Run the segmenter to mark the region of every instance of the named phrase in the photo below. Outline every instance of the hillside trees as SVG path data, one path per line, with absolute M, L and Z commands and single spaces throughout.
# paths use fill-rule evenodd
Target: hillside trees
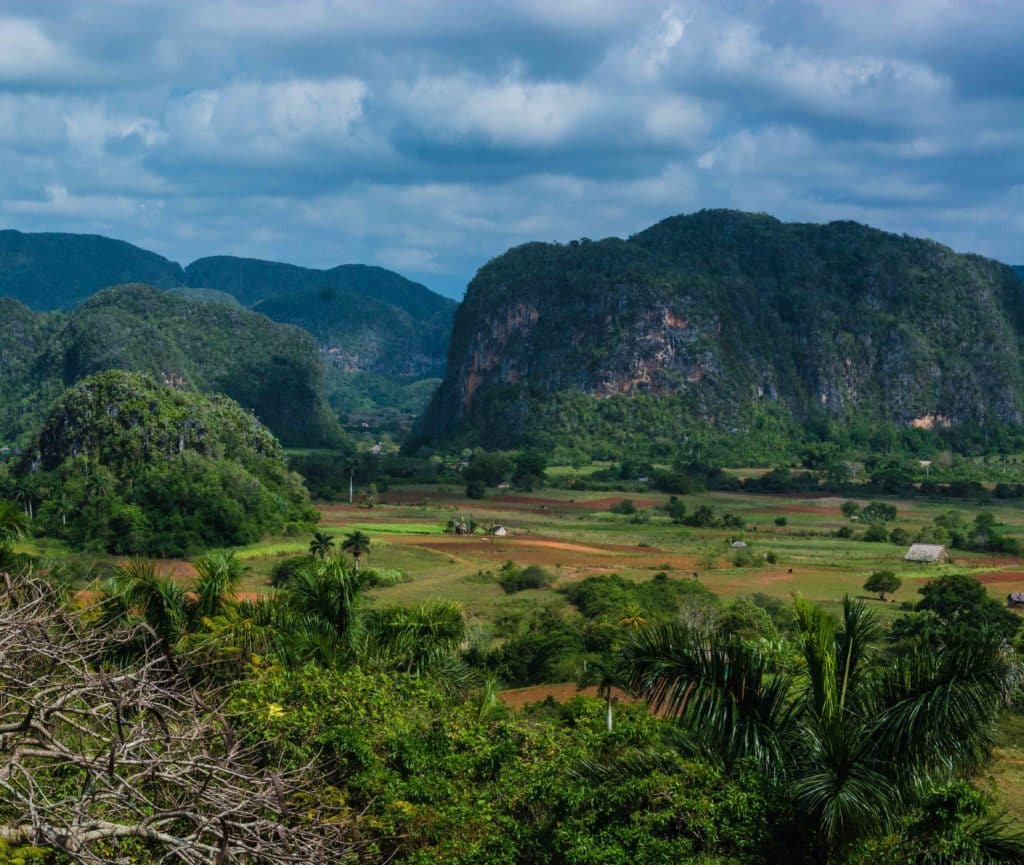
M 39 497 L 38 518 L 45 532 L 80 546 L 122 554 L 180 555 L 212 547 L 252 543 L 270 530 L 282 530 L 287 523 L 310 526 L 317 517 L 299 477 L 288 470 L 283 451 L 273 435 L 252 416 L 226 397 L 207 397 L 162 386 L 147 376 L 111 370 L 86 379 L 71 389 L 55 407 L 37 437 L 31 455 L 16 476 L 31 482 Z

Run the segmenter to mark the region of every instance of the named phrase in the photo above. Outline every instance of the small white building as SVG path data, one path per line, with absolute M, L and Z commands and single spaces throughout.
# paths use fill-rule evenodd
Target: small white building
M 924 563 L 937 563 L 949 561 L 950 557 L 946 549 L 943 545 L 915 543 L 910 548 L 904 557 L 905 561 Z
M 499 537 L 503 537 L 507 536 L 508 532 L 507 528 L 501 525 L 494 525 L 489 530 L 489 534 Z
M 738 540 L 731 543 L 730 545 L 732 549 L 743 549 L 747 548 L 747 544 L 743 541 Z

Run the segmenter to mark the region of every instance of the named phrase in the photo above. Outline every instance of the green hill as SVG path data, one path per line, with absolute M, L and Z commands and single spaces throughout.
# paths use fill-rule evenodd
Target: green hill
M 144 283 L 160 288 L 170 288 L 184 284 L 184 271 L 177 263 L 125 242 L 100 236 L 59 233 L 25 233 L 4 229 L 0 234 L 0 296 L 13 297 L 35 310 L 68 309 L 100 290 L 113 285 L 133 282 Z
M 223 291 L 278 321 L 298 325 L 313 334 L 323 349 L 328 366 L 348 372 L 366 372 L 402 376 L 441 375 L 456 303 L 384 268 L 348 264 L 325 271 L 274 262 L 221 256 L 197 260 L 186 268 L 185 275 L 190 285 Z
M 104 549 L 112 553 L 178 555 L 214 546 L 251 543 L 267 532 L 284 530 L 288 523 L 310 524 L 316 517 L 300 479 L 288 471 L 283 451 L 271 432 L 233 400 L 220 395 L 208 396 L 159 384 L 150 376 L 113 370 L 82 379 L 56 403 L 28 451 L 34 469 L 25 479 L 33 491 L 39 518 L 50 536 L 63 537 L 74 545 Z
M 184 389 L 227 394 L 253 412 L 288 444 L 315 445 L 338 439 L 339 432 L 324 399 L 323 369 L 316 344 L 309 334 L 246 309 L 179 296 L 142 285 L 127 285 L 101 291 L 70 313 L 34 313 L 11 300 L 0 301 L 8 313 L 0 327 L 0 354 L 4 381 L 0 406 L 0 439 L 24 439 L 55 395 L 82 378 L 110 368 L 146 372 L 159 380 Z
M 304 328 L 316 337 L 328 375 L 327 392 L 333 406 L 343 414 L 360 414 L 367 418 L 407 424 L 419 413 L 443 369 L 456 303 L 387 269 L 354 264 L 320 270 L 261 260 L 219 256 L 200 259 L 185 268 L 158 255 L 120 241 L 94 235 L 38 234 L 0 231 L 0 295 L 15 298 L 34 310 L 70 309 L 101 289 L 120 284 L 145 283 L 189 297 L 256 308 L 274 320 Z
M 834 421 L 849 425 L 877 421 L 905 427 L 1020 424 L 1024 402 L 1024 289 L 1009 267 L 977 256 L 962 255 L 931 241 L 889 234 L 850 222 L 788 225 L 768 216 L 721 210 L 670 218 L 626 240 L 579 241 L 564 245 L 534 243 L 515 248 L 485 265 L 472 282 L 456 316 L 446 376 L 420 426 L 423 441 L 482 441 L 494 446 L 575 444 L 596 451 L 609 441 L 620 451 L 642 444 L 662 453 L 713 436 L 749 447 L 772 446 L 771 436 L 786 437 L 795 425 Z

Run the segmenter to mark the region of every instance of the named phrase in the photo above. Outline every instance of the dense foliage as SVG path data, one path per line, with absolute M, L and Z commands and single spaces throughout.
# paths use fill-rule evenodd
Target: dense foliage
M 198 391 L 224 393 L 250 409 L 288 444 L 319 445 L 344 441 L 325 400 L 323 370 L 314 341 L 300 330 L 275 323 L 264 316 L 236 307 L 183 297 L 139 284 L 104 290 L 70 313 L 35 314 L 10 301 L 1 301 L 9 315 L 0 326 L 0 356 L 10 358 L 0 390 L 0 440 L 25 439 L 59 391 L 88 375 L 112 368 L 148 373 L 159 380 Z
M 255 319 L 243 317 L 240 306 L 254 308 L 274 320 L 303 327 L 315 337 L 326 367 L 331 404 L 341 413 L 407 429 L 425 405 L 444 366 L 455 302 L 386 269 L 349 264 L 328 270 L 316 270 L 279 263 L 221 256 L 201 259 L 186 268 L 130 244 L 98 236 L 65 234 L 30 234 L 0 231 L 0 296 L 13 297 L 35 310 L 70 309 L 110 285 L 145 283 L 194 301 L 206 301 L 237 308 L 233 318 L 222 311 L 188 309 L 189 324 L 203 344 L 183 343 L 176 320 L 166 321 L 166 309 L 158 314 L 151 299 L 137 321 L 101 321 L 97 341 L 86 352 L 103 363 L 77 375 L 113 367 L 184 377 L 193 387 L 224 391 L 252 409 L 289 443 L 313 444 L 320 440 L 316 431 L 292 430 L 284 421 L 312 425 L 320 411 L 305 392 L 310 356 L 299 362 L 286 331 L 250 333 L 212 363 L 208 355 Z M 133 342 L 144 338 L 161 347 L 169 341 L 181 349 L 170 368 L 155 368 Z M 273 365 L 225 380 L 217 368 L 237 354 L 241 366 L 272 348 Z M 0 440 L 12 438 L 25 427 L 15 427 L 12 419 L 0 419 Z M 256 388 L 261 380 L 271 397 L 257 404 L 245 388 Z M 129 342 L 120 361 L 110 356 L 122 348 L 118 335 Z M 291 408 L 274 413 L 273 394 Z M 23 349 L 6 345 L 0 331 L 0 354 Z M 273 364 L 293 367 L 291 382 Z M 62 383 L 71 384 L 74 369 L 65 369 Z M 312 382 L 320 401 L 324 384 Z M 27 390 L 16 399 L 37 398 Z M 61 374 L 59 357 L 51 365 Z
M 280 445 L 261 423 L 230 399 L 220 396 L 208 397 L 163 386 L 141 374 L 112 371 L 87 378 L 70 390 L 52 411 L 21 466 L 9 483 L 48 535 L 68 539 L 73 545 L 131 554 L 177 555 L 210 547 L 254 542 L 267 532 L 308 525 L 317 517 L 299 477 L 288 470 Z
M 338 549 L 366 557 L 373 548 L 354 531 L 343 539 L 315 536 L 308 555 L 287 560 L 277 593 L 255 602 L 236 599 L 242 565 L 233 554 L 213 553 L 195 561 L 197 577 L 188 585 L 160 575 L 152 563 L 138 560 L 118 565 L 93 606 L 73 616 L 71 646 L 91 645 L 108 666 L 130 672 L 152 659 L 197 694 L 196 730 L 219 729 L 232 751 L 245 755 L 245 785 L 302 776 L 315 782 L 300 793 L 279 794 L 259 809 L 309 840 L 329 826 L 344 841 L 331 860 L 559 865 L 687 865 L 760 865 L 770 862 L 894 865 L 905 862 L 1013 863 L 1023 861 L 1024 845 L 996 821 L 989 798 L 968 782 L 989 757 L 996 715 L 1019 676 L 1013 644 L 1021 619 L 998 611 L 977 580 L 951 573 L 922 587 L 918 610 L 900 619 L 890 635 L 866 604 L 846 599 L 839 620 L 799 598 L 791 603 L 758 595 L 722 605 L 698 581 L 657 576 L 642 582 L 597 575 L 567 587 L 574 612 L 550 610 L 500 621 L 487 649 L 456 602 L 433 600 L 404 607 L 366 603 L 372 576 Z M 0 806 L 0 828 L 20 820 L 8 858 L 31 858 L 31 844 L 61 848 L 67 836 L 48 831 L 44 815 L 103 813 L 80 784 L 29 813 L 22 804 L 60 782 L 45 763 L 32 763 L 14 801 Z M 514 715 L 496 698 L 496 675 L 506 682 L 554 681 L 596 685 L 600 700 L 578 697 L 561 706 L 548 702 Z M 117 848 L 122 861 L 145 863 L 177 833 L 217 832 L 190 816 L 208 806 L 201 799 L 162 819 L 161 838 L 127 825 L 136 841 Z M 0 547 L 22 534 L 28 522 L 19 506 L 0 507 Z M 164 766 L 158 746 L 146 756 L 162 779 L 161 810 L 186 751 Z M 158 425 L 133 447 L 156 457 L 170 427 Z M 218 759 L 221 737 L 214 736 L 193 756 L 201 762 Z M 105 434 L 130 438 L 135 427 L 108 419 Z M 100 677 L 88 693 L 104 707 L 111 691 Z M 93 712 L 82 723 L 115 726 L 106 712 Z M 185 843 L 179 849 L 185 862 L 205 861 Z M 14 646 L 20 638 L 15 628 L 3 637 Z M 4 669 L 24 661 L 12 652 Z M 229 837 L 243 844 L 242 826 Z
M 447 375 L 424 420 L 423 435 L 430 440 L 486 442 L 491 446 L 577 444 L 594 455 L 606 447 L 621 456 L 636 441 L 644 452 L 661 454 L 732 439 L 747 459 L 781 454 L 779 445 L 794 439 L 794 427 L 817 423 L 821 418 L 911 426 L 1020 424 L 1022 413 L 1022 285 L 1009 268 L 976 256 L 959 255 L 936 243 L 888 234 L 846 221 L 820 225 L 784 224 L 766 216 L 724 211 L 704 211 L 664 221 L 627 240 L 578 241 L 565 245 L 532 243 L 511 250 L 480 269 L 457 313 Z

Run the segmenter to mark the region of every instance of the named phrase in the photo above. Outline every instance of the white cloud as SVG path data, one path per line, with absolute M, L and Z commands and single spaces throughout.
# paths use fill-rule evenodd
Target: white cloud
M 15 81 L 58 72 L 66 68 L 65 57 L 61 50 L 34 21 L 21 18 L 0 17 L 0 80 Z
M 367 87 L 362 81 L 352 78 L 338 78 L 324 81 L 294 80 L 271 82 L 236 82 L 220 88 L 196 91 L 174 100 L 168 108 L 166 122 L 171 144 L 182 144 L 192 152 L 216 158 L 250 158 L 258 160 L 273 160 L 295 155 L 305 146 L 314 145 L 329 151 L 341 150 L 364 143 L 361 136 Z
M 598 96 L 589 86 L 559 82 L 528 82 L 509 77 L 491 84 L 475 76 L 463 75 L 446 77 L 420 77 L 411 86 L 399 85 L 395 101 L 417 126 L 441 138 L 482 137 L 497 144 L 519 146 L 553 145 L 570 136 L 598 106 Z
M 645 128 L 647 133 L 654 141 L 692 147 L 706 135 L 711 125 L 711 119 L 703 106 L 692 98 L 673 97 L 653 102 L 647 109 L 645 119 Z

